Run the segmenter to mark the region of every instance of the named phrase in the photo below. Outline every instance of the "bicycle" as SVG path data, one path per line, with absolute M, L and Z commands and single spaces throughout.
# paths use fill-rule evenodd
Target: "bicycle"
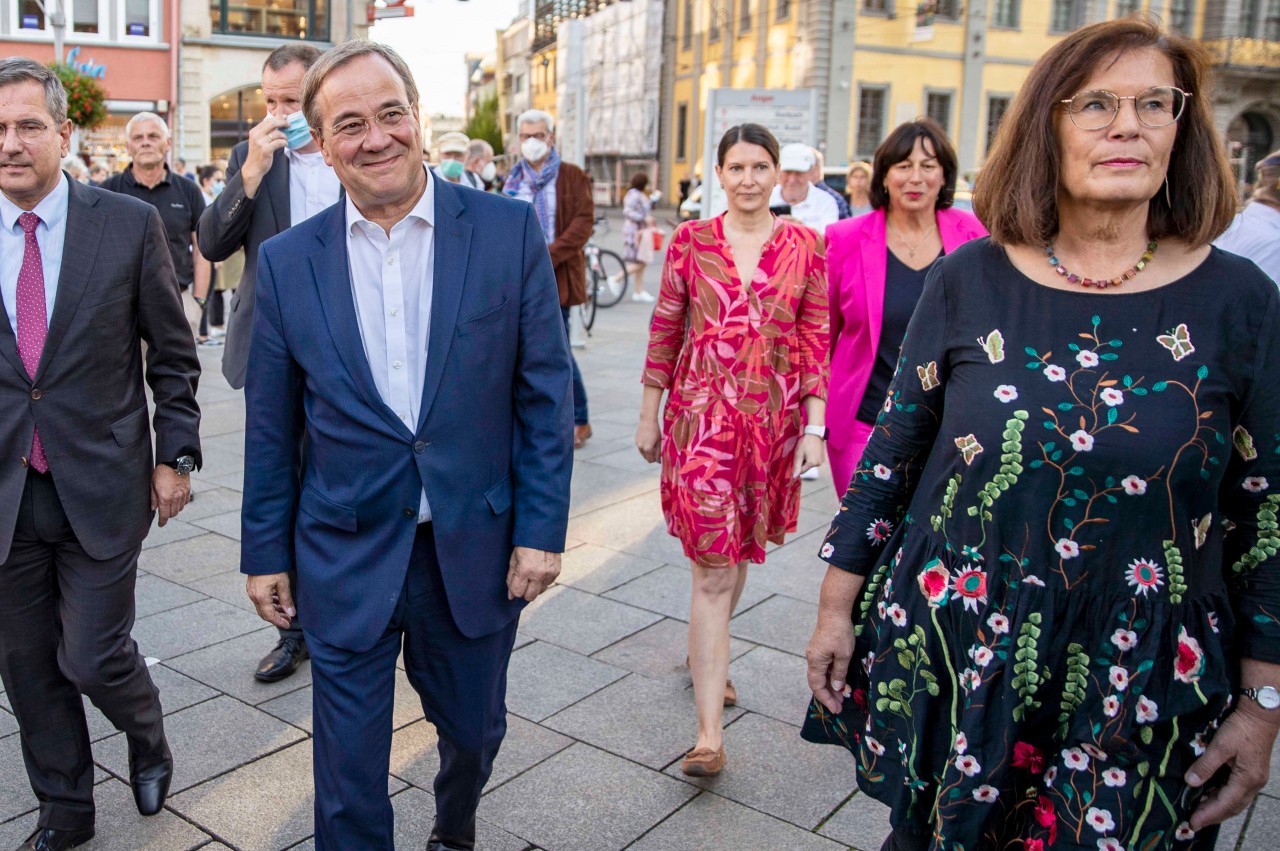
M 588 272 L 591 280 L 589 286 L 590 320 L 586 318 L 587 307 L 584 305 L 584 323 L 594 322 L 595 307 L 611 307 L 621 301 L 629 283 L 630 274 L 622 257 L 614 251 L 597 246 L 593 239 L 608 232 L 609 226 L 607 218 L 599 215 L 595 220 L 592 237 L 584 247 Z M 588 330 L 592 327 L 587 323 Z

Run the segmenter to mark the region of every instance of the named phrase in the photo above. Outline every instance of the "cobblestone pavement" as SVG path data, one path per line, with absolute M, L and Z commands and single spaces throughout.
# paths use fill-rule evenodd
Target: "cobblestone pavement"
M 886 809 L 854 791 L 853 763 L 846 751 L 802 743 L 797 732 L 808 698 L 802 656 L 814 619 L 823 567 L 814 555 L 836 501 L 829 479 L 806 484 L 797 534 L 752 572 L 732 626 L 732 675 L 741 700 L 725 717 L 728 767 L 717 780 L 691 782 L 678 772 L 679 758 L 695 739 L 694 707 L 685 658 L 690 579 L 679 545 L 665 531 L 660 512 L 657 468 L 644 463 L 632 446 L 649 307 L 628 301 L 599 313 L 592 337 L 576 353 L 587 384 L 595 437 L 576 454 L 568 548 L 559 582 L 526 611 L 510 668 L 509 731 L 480 807 L 480 851 L 568 851 L 877 850 L 887 833 Z M 282 683 L 264 686 L 251 678 L 257 660 L 275 641 L 274 631 L 253 614 L 238 570 L 244 417 L 243 395 L 222 382 L 218 351 L 201 350 L 205 371 L 200 387 L 205 468 L 192 479 L 199 498 L 177 520 L 151 532 L 140 559 L 135 635 L 161 691 L 177 770 L 166 810 L 154 818 L 139 818 L 127 788 L 126 744 L 99 712 L 88 709 L 97 768 L 98 837 L 84 848 L 94 851 L 177 851 L 230 848 L 251 851 L 312 848 L 311 689 L 308 665 Z M 402 674 L 398 683 L 390 777 L 399 848 L 422 848 L 433 818 L 431 783 L 437 764 L 434 732 Z M 0 849 L 15 848 L 35 826 L 34 800 L 23 769 L 15 722 L 0 694 Z M 1280 763 L 1258 804 L 1226 828 L 1218 848 L 1260 849 L 1280 836 Z M 657 291 L 657 269 L 648 270 L 649 290 Z M 616 221 L 606 246 L 621 243 Z

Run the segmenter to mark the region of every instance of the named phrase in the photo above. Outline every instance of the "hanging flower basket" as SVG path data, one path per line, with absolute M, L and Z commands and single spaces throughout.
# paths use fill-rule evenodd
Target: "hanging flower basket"
M 56 64 L 49 66 L 60 78 L 67 93 L 68 107 L 68 117 L 78 129 L 89 130 L 100 126 L 106 119 L 105 92 L 101 85 L 93 79 L 64 64 Z

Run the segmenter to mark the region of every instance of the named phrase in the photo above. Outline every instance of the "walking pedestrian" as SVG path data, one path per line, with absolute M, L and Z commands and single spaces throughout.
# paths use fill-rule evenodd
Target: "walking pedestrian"
M 203 306 L 197 340 L 199 345 L 208 346 L 222 346 L 221 337 L 225 336 L 225 314 L 223 296 L 224 285 L 222 270 L 223 262 L 212 262 L 211 279 L 208 300 Z M 207 210 L 225 186 L 224 173 L 216 164 L 207 164 L 197 169 L 197 178 Z
M 856 161 L 850 167 L 846 177 L 846 184 L 849 194 L 850 217 L 857 217 L 871 212 L 873 208 L 870 199 L 870 191 L 872 176 L 872 164 L 862 161 Z
M 440 767 L 434 783 L 435 823 L 427 851 L 469 851 L 476 846 L 476 808 L 504 734 L 506 674 L 521 609 L 552 584 L 559 571 L 569 508 L 571 395 L 567 339 L 555 333 L 557 293 L 542 226 L 530 205 L 441 181 L 422 163 L 418 92 L 404 59 L 384 45 L 360 39 L 334 47 L 316 62 L 302 84 L 307 121 L 345 187 L 345 201 L 268 242 L 261 250 L 257 314 L 246 391 L 246 444 L 256 460 L 245 472 L 242 564 L 258 614 L 281 627 L 288 625 L 294 586 L 284 571 L 295 563 L 313 676 L 316 850 L 321 851 L 391 851 L 393 810 L 387 794 L 397 663 L 399 659 L 439 737 Z
M 556 276 L 566 340 L 569 332 L 570 308 L 587 301 L 585 256 L 582 252 L 594 229 L 594 208 L 589 177 L 578 167 L 561 161 L 555 146 L 553 118 L 544 111 L 531 109 L 518 116 L 517 121 L 521 157 L 507 175 L 503 191 L 507 195 L 533 204 L 544 233 Z M 586 390 L 578 364 L 571 351 L 574 403 L 573 443 L 575 448 L 582 448 L 592 435 Z
M 337 203 L 342 189 L 332 167 L 326 163 L 302 113 L 301 87 L 304 75 L 322 54 L 309 44 L 288 44 L 275 48 L 263 63 L 261 84 L 267 115 L 250 131 L 248 139 L 235 145 L 225 171 L 226 184 L 199 223 L 200 243 L 207 258 L 235 266 L 243 256 L 242 272 L 231 302 L 222 362 L 223 375 L 234 389 L 245 387 L 256 304 L 257 261 L 262 243 Z M 276 645 L 260 660 L 253 677 L 260 682 L 278 682 L 294 674 L 309 656 L 299 614 L 295 614 L 288 625 L 279 628 Z
M 902 124 L 883 141 L 875 155 L 875 173 L 883 176 L 870 195 L 873 213 L 828 226 L 826 233 L 829 302 L 831 306 L 831 381 L 828 408 L 829 439 L 827 449 L 837 495 L 843 495 L 880 412 L 897 366 L 901 343 L 929 272 L 939 258 L 987 232 L 974 215 L 952 208 L 957 176 L 957 156 L 943 129 L 929 118 Z
M 498 172 L 494 163 L 494 150 L 490 143 L 482 139 L 472 139 L 469 144 L 465 164 L 466 170 L 473 187 L 487 192 L 494 184 Z
M 652 201 L 648 195 L 649 175 L 645 172 L 637 172 L 632 176 L 629 188 L 623 199 L 624 225 L 624 259 L 627 271 L 634 283 L 632 302 L 653 303 L 656 298 L 644 290 L 644 274 L 647 263 L 641 258 L 652 254 L 652 248 L 640 245 L 643 237 L 652 240 L 652 229 L 656 224 L 652 214 Z M 610 279 L 610 284 L 615 286 L 619 284 Z
M 165 802 L 173 770 L 158 692 L 132 636 L 137 558 L 154 516 L 162 526 L 184 509 L 190 492 L 188 474 L 200 464 L 199 413 L 195 396 L 200 364 L 184 316 L 162 220 L 156 210 L 138 200 L 67 179 L 59 167 L 72 135 L 65 90 L 54 72 L 31 59 L 0 58 L 0 361 L 0 492 L 0 677 L 17 723 L 29 783 L 40 806 L 36 830 L 17 851 L 62 851 L 85 843 L 95 835 L 94 768 L 82 694 L 126 737 L 130 785 L 140 814 L 155 815 Z M 144 378 L 154 400 L 155 465 Z
M 769 199 L 769 207 L 817 231 L 820 236 L 827 226 L 839 220 L 839 210 L 834 200 L 811 183 L 809 176 L 816 162 L 812 148 L 802 144 L 790 144 L 781 149 L 779 162 L 780 172 Z
M 796 527 L 800 497 L 799 473 L 822 463 L 827 372 L 827 297 L 821 237 L 814 230 L 771 214 L 767 200 L 778 178 L 779 147 L 771 132 L 758 124 L 733 126 L 718 143 L 716 171 L 727 197 L 728 211 L 712 219 L 685 222 L 673 233 L 650 335 L 636 445 L 647 462 L 662 462 L 661 500 L 669 532 L 680 540 L 693 574 L 688 657 L 697 707 L 697 741 L 681 762 L 684 774 L 713 777 L 727 761 L 721 734 L 723 707 L 736 704 L 736 692 L 729 678 L 729 621 L 745 586 L 748 563 L 764 563 L 767 543 L 780 544 Z M 669 392 L 660 427 L 659 416 L 664 390 Z
M 825 182 L 825 158 L 822 152 L 816 148 L 811 148 L 814 164 L 810 171 L 808 176 L 810 184 L 833 199 L 837 206 L 839 220 L 850 218 L 851 214 L 849 204 L 843 196 Z
M 438 141 L 438 147 L 440 155 L 440 163 L 434 170 L 436 175 L 449 182 L 474 188 L 484 188 L 475 184 L 470 174 L 466 171 L 465 164 L 471 140 L 462 132 L 452 131 L 441 135 Z
M 802 735 L 852 749 L 859 788 L 890 807 L 893 833 L 884 848 L 1213 848 L 1218 823 L 1247 807 L 1266 780 L 1280 716 L 1280 609 L 1273 484 L 1280 480 L 1280 292 L 1254 265 L 1209 245 L 1235 213 L 1235 189 L 1208 95 L 1211 58 L 1202 46 L 1143 19 L 1128 18 L 1082 27 L 1055 44 L 1034 67 L 1002 124 L 978 186 L 974 206 L 992 235 L 961 246 L 933 269 L 908 330 L 889 408 L 880 420 L 821 551 L 829 566 L 808 651 L 808 676 L 815 695 Z
M 1214 242 L 1218 247 L 1251 259 L 1280 286 L 1280 149 L 1257 162 L 1255 186 L 1250 201 L 1235 218 L 1231 226 Z

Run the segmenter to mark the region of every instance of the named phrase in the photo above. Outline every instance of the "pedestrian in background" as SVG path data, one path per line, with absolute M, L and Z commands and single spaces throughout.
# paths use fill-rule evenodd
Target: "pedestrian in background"
M 195 398 L 200 365 L 183 310 L 163 224 L 155 208 L 132 198 L 69 180 L 60 169 L 73 132 L 63 85 L 50 69 L 28 58 L 0 58 L 0 361 L 0 508 L 0 677 L 17 723 L 28 778 L 39 808 L 36 830 L 17 851 L 60 851 L 85 843 L 95 835 L 94 765 L 82 694 L 125 736 L 130 784 L 139 813 L 152 816 L 163 808 L 174 768 L 157 689 L 133 638 L 137 558 L 154 516 L 161 527 L 185 508 L 190 491 L 188 474 L 200 464 L 199 410 Z M 150 424 L 145 380 L 156 408 Z M 113 842 L 134 848 L 139 843 L 113 836 Z
M 465 167 L 472 186 L 483 191 L 488 191 L 493 185 L 498 172 L 494 163 L 494 150 L 490 143 L 482 139 L 474 139 L 470 141 L 466 155 Z
M 802 735 L 852 749 L 849 775 L 865 793 L 891 807 L 889 848 L 1213 848 L 1218 823 L 1246 808 L 1266 781 L 1280 716 L 1280 560 L 1273 545 L 1280 465 L 1280 292 L 1253 264 L 1210 246 L 1235 212 L 1235 187 L 1208 97 L 1212 59 L 1202 46 L 1136 17 L 1078 28 L 1037 62 L 1001 126 L 976 191 L 975 207 L 992 236 L 963 245 L 934 267 L 909 328 L 891 395 L 821 552 L 828 568 L 807 657 L 814 695 Z
M 90 182 L 97 186 L 101 186 L 104 181 L 110 176 L 111 172 L 105 162 L 96 159 L 91 162 L 89 169 L 89 176 Z
M 780 171 L 768 202 L 771 208 L 815 230 L 821 235 L 827 226 L 839 220 L 839 209 L 834 199 L 816 187 L 809 179 L 816 162 L 813 149 L 804 144 L 789 144 L 781 149 L 779 157 Z
M 836 202 L 839 220 L 849 218 L 851 214 L 849 205 L 844 196 L 828 185 L 825 181 L 825 159 L 823 153 L 818 148 L 811 148 L 814 159 L 814 164 L 809 174 L 809 180 L 812 185 L 830 197 Z
M 477 185 L 464 168 L 471 141 L 463 132 L 451 131 L 441 135 L 437 142 L 440 155 L 440 163 L 433 171 L 443 179 L 455 184 L 482 189 L 482 185 Z
M 82 159 L 75 155 L 71 155 L 63 159 L 62 164 L 62 169 L 74 180 L 82 184 L 87 184 L 89 181 L 89 173 Z
M 829 300 L 831 307 L 831 382 L 828 406 L 828 453 L 837 496 L 844 493 L 882 407 L 897 366 L 900 346 L 928 273 L 938 259 L 968 241 L 987 233 L 975 216 L 952 207 L 957 177 L 957 157 L 945 131 L 929 118 L 900 124 L 876 151 L 874 173 L 882 177 L 869 195 L 873 213 L 827 227 L 826 234 Z
M 225 307 L 222 294 L 224 287 L 221 262 L 212 262 L 211 281 L 208 299 L 203 307 L 197 340 L 199 345 L 208 346 L 222 346 L 221 338 L 225 335 Z M 225 187 L 224 173 L 216 164 L 208 164 L 197 169 L 197 178 L 206 207 L 210 206 Z
M 262 88 L 267 114 L 251 129 L 248 139 L 235 145 L 225 172 L 226 184 L 199 223 L 202 248 L 208 258 L 234 265 L 243 256 L 242 274 L 232 299 L 222 362 L 223 375 L 233 389 L 245 386 L 255 313 L 257 264 L 261 244 L 338 202 L 342 190 L 332 167 L 327 165 L 302 113 L 301 87 L 304 74 L 322 54 L 309 44 L 287 44 L 273 49 L 262 65 Z M 279 628 L 276 645 L 260 660 L 253 677 L 260 682 L 276 682 L 291 676 L 309 656 L 299 614 L 288 625 Z
M 558 285 L 564 330 L 568 339 L 570 307 L 585 303 L 587 299 L 584 247 L 594 230 L 594 210 L 590 178 L 577 166 L 562 162 L 554 144 L 554 119 L 545 112 L 531 108 L 517 117 L 520 158 L 506 177 L 503 190 L 506 195 L 532 203 L 546 239 Z M 574 448 L 582 448 L 592 435 L 586 389 L 578 364 L 571 351 L 574 404 Z
M 736 692 L 729 678 L 729 622 L 746 582 L 748 563 L 764 563 L 767 543 L 782 544 L 787 533 L 795 531 L 800 499 L 799 473 L 822 463 L 827 372 L 827 296 L 821 236 L 814 230 L 771 214 L 767 200 L 778 179 L 779 149 L 773 134 L 758 124 L 732 127 L 719 142 L 716 168 L 729 208 L 718 217 L 681 223 L 672 236 L 650 333 L 636 446 L 649 463 L 662 462 L 661 500 L 669 532 L 680 540 L 693 573 L 689 636 L 689 659 L 697 709 L 697 741 L 682 760 L 681 771 L 692 776 L 716 776 L 727 761 L 722 739 L 723 707 L 736 704 Z M 664 390 L 669 396 L 659 424 Z
M 1280 285 L 1280 149 L 1257 163 L 1255 185 L 1250 202 L 1238 213 L 1230 227 L 1214 242 L 1218 247 L 1251 259 L 1276 283 Z
M 850 217 L 862 216 L 873 209 L 870 198 L 870 191 L 872 176 L 872 165 L 864 161 L 856 161 L 850 166 L 846 178 L 846 185 L 849 195 Z
M 634 283 L 631 301 L 643 303 L 654 303 L 655 297 L 644 290 L 644 273 L 647 264 L 643 257 L 652 255 L 652 229 L 655 225 L 652 210 L 653 203 L 648 193 L 649 177 L 646 172 L 637 172 L 631 177 L 630 186 L 623 199 L 624 227 L 623 233 L 624 245 L 624 259 L 627 271 Z M 641 240 L 646 237 L 651 241 L 646 253 L 642 253 Z M 617 286 L 621 284 L 610 279 L 610 285 Z

